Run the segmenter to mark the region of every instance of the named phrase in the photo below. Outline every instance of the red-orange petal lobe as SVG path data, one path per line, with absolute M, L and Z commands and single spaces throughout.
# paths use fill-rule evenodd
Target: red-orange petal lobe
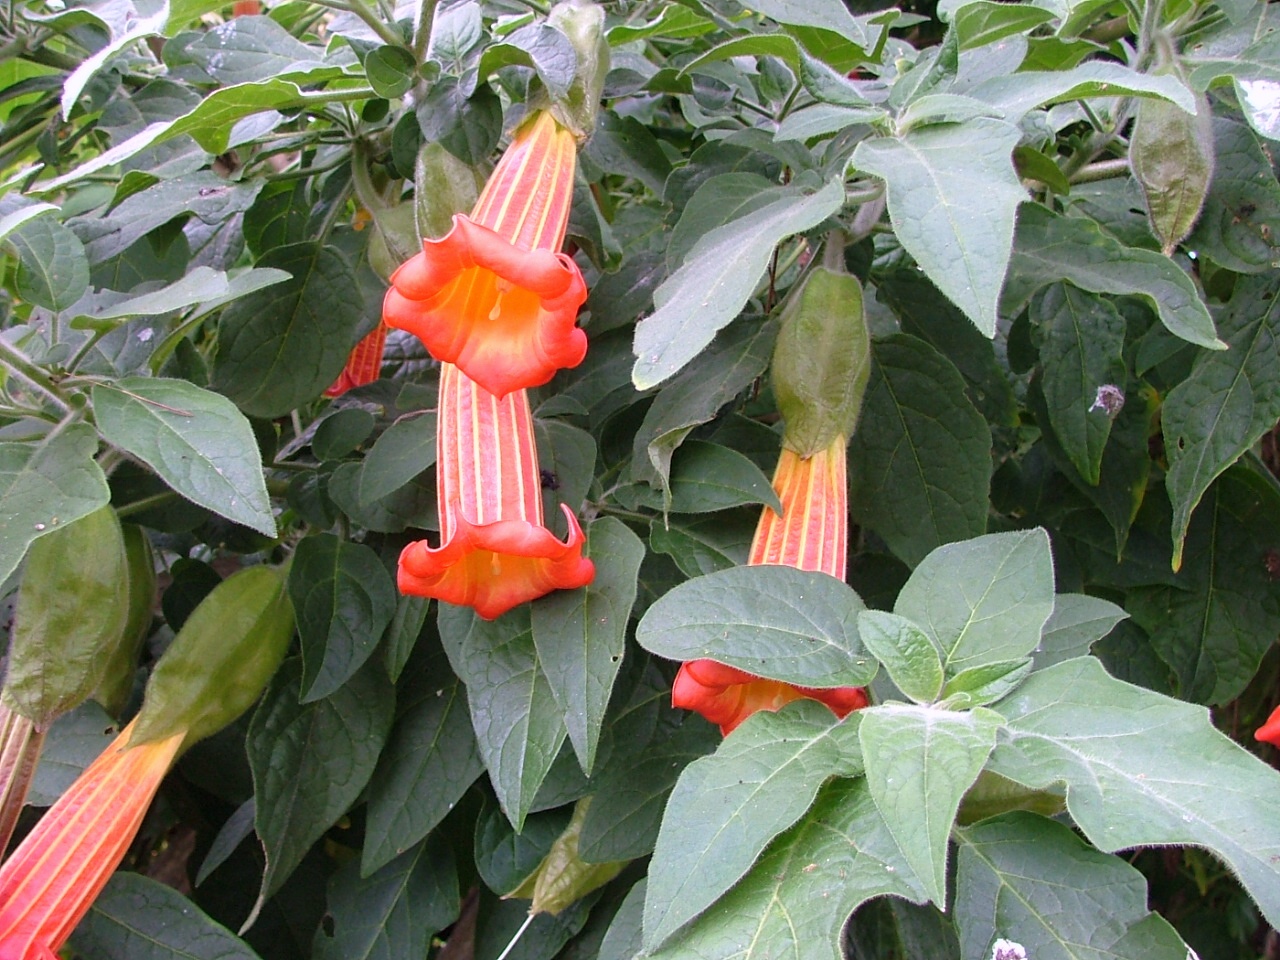
M 382 312 L 387 325 L 414 333 L 436 359 L 454 364 L 487 391 L 501 397 L 517 389 L 545 384 L 560 368 L 577 366 L 585 356 L 588 338 L 577 326 L 577 311 L 586 299 L 586 287 L 579 268 L 569 256 L 543 249 L 523 250 L 490 229 L 458 215 L 449 234 L 437 241 L 426 240 L 423 252 L 408 260 L 393 274 Z
M 132 724 L 119 735 L 56 802 L 0 869 L 0 960 L 40 960 L 54 955 L 84 916 L 132 843 L 155 793 L 173 761 L 185 735 L 185 730 L 167 739 L 129 746 Z
M 1256 730 L 1254 736 L 1256 740 L 1280 747 L 1280 705 L 1270 715 L 1264 725 Z
M 841 720 L 854 710 L 868 706 L 865 689 L 852 687 L 830 688 L 810 688 L 756 676 L 712 660 L 704 659 L 683 663 L 673 684 L 672 703 L 674 707 L 698 711 L 707 720 L 720 726 L 725 736 L 758 710 L 776 711 L 786 704 L 801 698 L 813 699 L 825 705 Z
M 334 384 L 324 392 L 324 396 L 332 398 L 340 396 L 349 390 L 376 381 L 380 375 L 387 334 L 387 326 L 380 322 L 375 329 L 360 340 L 351 351 L 346 365 Z
M 590 583 L 594 576 L 594 563 L 581 555 L 585 537 L 570 507 L 561 505 L 569 526 L 568 540 L 561 542 L 550 530 L 538 524 L 520 520 L 501 520 L 486 524 L 474 524 L 459 516 L 452 538 L 433 550 L 424 540 L 410 544 L 401 552 L 397 579 L 400 592 L 472 607 L 482 618 L 492 620 L 520 604 L 559 589 L 574 589 Z

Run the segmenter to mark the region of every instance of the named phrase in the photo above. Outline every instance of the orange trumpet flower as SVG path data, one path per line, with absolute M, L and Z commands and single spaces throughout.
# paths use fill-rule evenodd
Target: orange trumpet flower
M 500 398 L 485 390 L 450 363 L 442 366 L 439 402 L 438 461 L 438 498 L 442 532 L 442 546 L 432 549 L 424 540 L 410 544 L 401 552 L 397 583 L 401 592 L 473 607 L 484 619 L 494 619 L 516 606 L 557 589 L 573 589 L 589 583 L 594 576 L 594 563 L 581 555 L 585 537 L 570 507 L 563 507 L 570 531 L 563 543 L 544 525 L 540 473 L 527 394 L 519 389 Z
M 376 328 L 360 340 L 351 351 L 347 363 L 339 377 L 324 393 L 325 397 L 335 398 L 354 388 L 376 381 L 380 375 L 388 329 L 385 324 L 380 322 Z
M 415 333 L 435 358 L 458 366 L 466 375 L 495 396 L 547 383 L 559 368 L 579 365 L 587 349 L 586 334 L 576 326 L 576 315 L 588 292 L 575 261 L 561 252 L 569 218 L 576 161 L 576 137 L 545 111 L 539 111 L 521 125 L 481 194 L 471 216 L 455 215 L 453 228 L 443 239 L 424 241 L 423 250 L 396 269 L 384 301 L 383 316 L 387 325 Z
M 847 565 L 847 532 L 846 437 L 837 433 L 828 446 L 806 459 L 784 445 L 772 483 L 784 509 L 781 515 L 766 506 L 759 521 L 747 563 L 787 565 L 844 579 Z M 775 711 L 794 699 L 809 698 L 823 702 L 840 718 L 869 704 L 863 688 L 808 688 L 753 675 L 733 667 L 705 659 L 683 663 L 673 685 L 672 706 L 698 711 L 727 735 L 757 710 Z
M 7 960 L 55 960 L 56 953 L 86 913 L 132 843 L 154 795 L 182 745 L 186 732 L 182 729 L 166 738 L 131 746 L 135 722 L 127 726 L 48 811 L 0 869 L 0 958 Z

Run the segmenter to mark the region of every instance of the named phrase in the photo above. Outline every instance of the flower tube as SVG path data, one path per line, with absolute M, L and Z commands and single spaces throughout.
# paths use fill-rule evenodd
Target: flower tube
M 1264 725 L 1256 730 L 1254 736 L 1256 741 L 1268 743 L 1280 748 L 1280 707 L 1277 707 L 1270 715 Z
M 388 329 L 384 323 L 379 322 L 378 326 L 358 342 L 353 348 L 343 370 L 336 381 L 323 392 L 326 397 L 335 398 L 354 388 L 376 381 L 380 375 Z
M 520 126 L 469 216 L 455 215 L 451 232 L 439 240 L 424 240 L 423 249 L 394 271 L 382 312 L 387 325 L 416 334 L 435 358 L 455 365 L 487 391 L 498 396 L 548 382 L 558 369 L 579 365 L 588 347 L 585 333 L 576 326 L 577 311 L 586 298 L 586 285 L 573 259 L 559 251 L 567 229 L 573 189 L 577 145 L 574 134 L 545 111 L 536 112 Z
M 544 525 L 540 473 L 527 394 L 521 389 L 500 398 L 488 392 L 450 363 L 442 367 L 439 403 L 438 456 L 438 496 L 442 533 L 442 546 L 432 549 L 424 540 L 409 544 L 401 553 L 397 582 L 401 592 L 472 607 L 484 619 L 494 619 L 517 605 L 557 589 L 573 589 L 591 582 L 595 565 L 581 554 L 585 537 L 570 507 L 562 506 L 570 529 L 563 543 Z
M 772 482 L 783 512 L 764 507 L 751 547 L 747 563 L 785 565 L 845 579 L 847 562 L 848 496 L 846 477 L 846 440 L 855 427 L 868 374 L 869 341 L 862 315 L 861 291 L 854 277 L 824 268 L 817 268 L 788 304 L 772 364 L 774 388 L 787 421 L 783 447 Z M 697 711 L 727 735 L 756 710 L 774 711 L 801 697 L 819 700 L 841 718 L 869 704 L 864 688 L 810 688 L 761 677 L 709 659 L 683 663 L 673 684 L 672 705 Z

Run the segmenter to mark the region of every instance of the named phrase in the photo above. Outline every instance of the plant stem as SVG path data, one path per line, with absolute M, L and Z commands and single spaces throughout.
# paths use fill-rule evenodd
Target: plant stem
M 0 337 L 0 363 L 7 367 L 13 374 L 26 382 L 53 401 L 64 413 L 71 409 L 47 373 L 40 368 L 15 347 Z
M 438 0 L 420 0 L 411 48 L 415 61 L 420 64 L 424 61 L 429 47 Z
M 403 46 L 403 39 L 386 24 L 371 10 L 359 0 L 351 0 L 350 4 L 342 0 L 315 0 L 317 5 L 344 12 L 352 13 L 359 18 L 377 34 L 386 44 L 396 46 Z
M 1129 161 L 1123 157 L 1095 162 L 1084 167 L 1070 177 L 1070 182 L 1074 184 L 1099 181 L 1127 175 L 1130 169 Z

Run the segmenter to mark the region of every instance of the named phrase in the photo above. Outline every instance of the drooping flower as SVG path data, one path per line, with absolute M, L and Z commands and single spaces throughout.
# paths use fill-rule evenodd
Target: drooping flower
M 540 472 L 527 393 L 519 389 L 500 398 L 485 390 L 450 363 L 442 366 L 437 441 L 438 496 L 442 543 L 433 549 L 424 540 L 409 544 L 401 553 L 397 583 L 401 592 L 473 607 L 482 618 L 494 619 L 517 605 L 557 589 L 573 589 L 589 583 L 594 575 L 594 563 L 581 555 L 585 537 L 570 507 L 562 507 L 570 530 L 563 543 L 544 525 Z
M 132 843 L 154 795 L 182 745 L 186 732 L 182 729 L 165 738 L 131 746 L 135 722 L 126 727 L 47 812 L 0 869 L 0 957 L 15 960 L 51 960 L 89 908 Z
M 784 446 L 772 483 L 784 510 L 780 515 L 766 506 L 758 523 L 748 559 L 749 565 L 776 564 L 825 573 L 844 580 L 847 561 L 847 496 L 844 436 L 837 435 L 827 448 L 806 459 Z M 757 710 L 775 711 L 793 700 L 807 697 L 822 702 L 841 718 L 869 703 L 863 688 L 809 688 L 760 677 L 715 661 L 704 659 L 683 663 L 673 685 L 672 705 L 697 711 L 710 721 L 719 725 L 725 736 Z
M 470 217 L 455 215 L 452 229 L 442 240 L 425 240 L 422 251 L 397 268 L 385 298 L 383 316 L 387 325 L 415 333 L 435 358 L 458 366 L 466 375 L 496 396 L 547 383 L 559 368 L 577 366 L 586 354 L 587 336 L 576 325 L 577 311 L 586 298 L 586 287 L 577 265 L 560 251 L 567 230 L 576 161 L 576 137 L 547 111 L 539 111 L 521 125 L 481 194 Z
M 360 340 L 353 348 L 342 372 L 337 379 L 323 394 L 327 397 L 334 398 L 340 396 L 349 390 L 376 381 L 380 374 L 388 330 L 386 325 L 380 322 L 375 329 Z
M 1267 743 L 1280 748 L 1280 705 L 1270 715 L 1265 723 L 1255 731 L 1254 737 L 1258 741 Z

